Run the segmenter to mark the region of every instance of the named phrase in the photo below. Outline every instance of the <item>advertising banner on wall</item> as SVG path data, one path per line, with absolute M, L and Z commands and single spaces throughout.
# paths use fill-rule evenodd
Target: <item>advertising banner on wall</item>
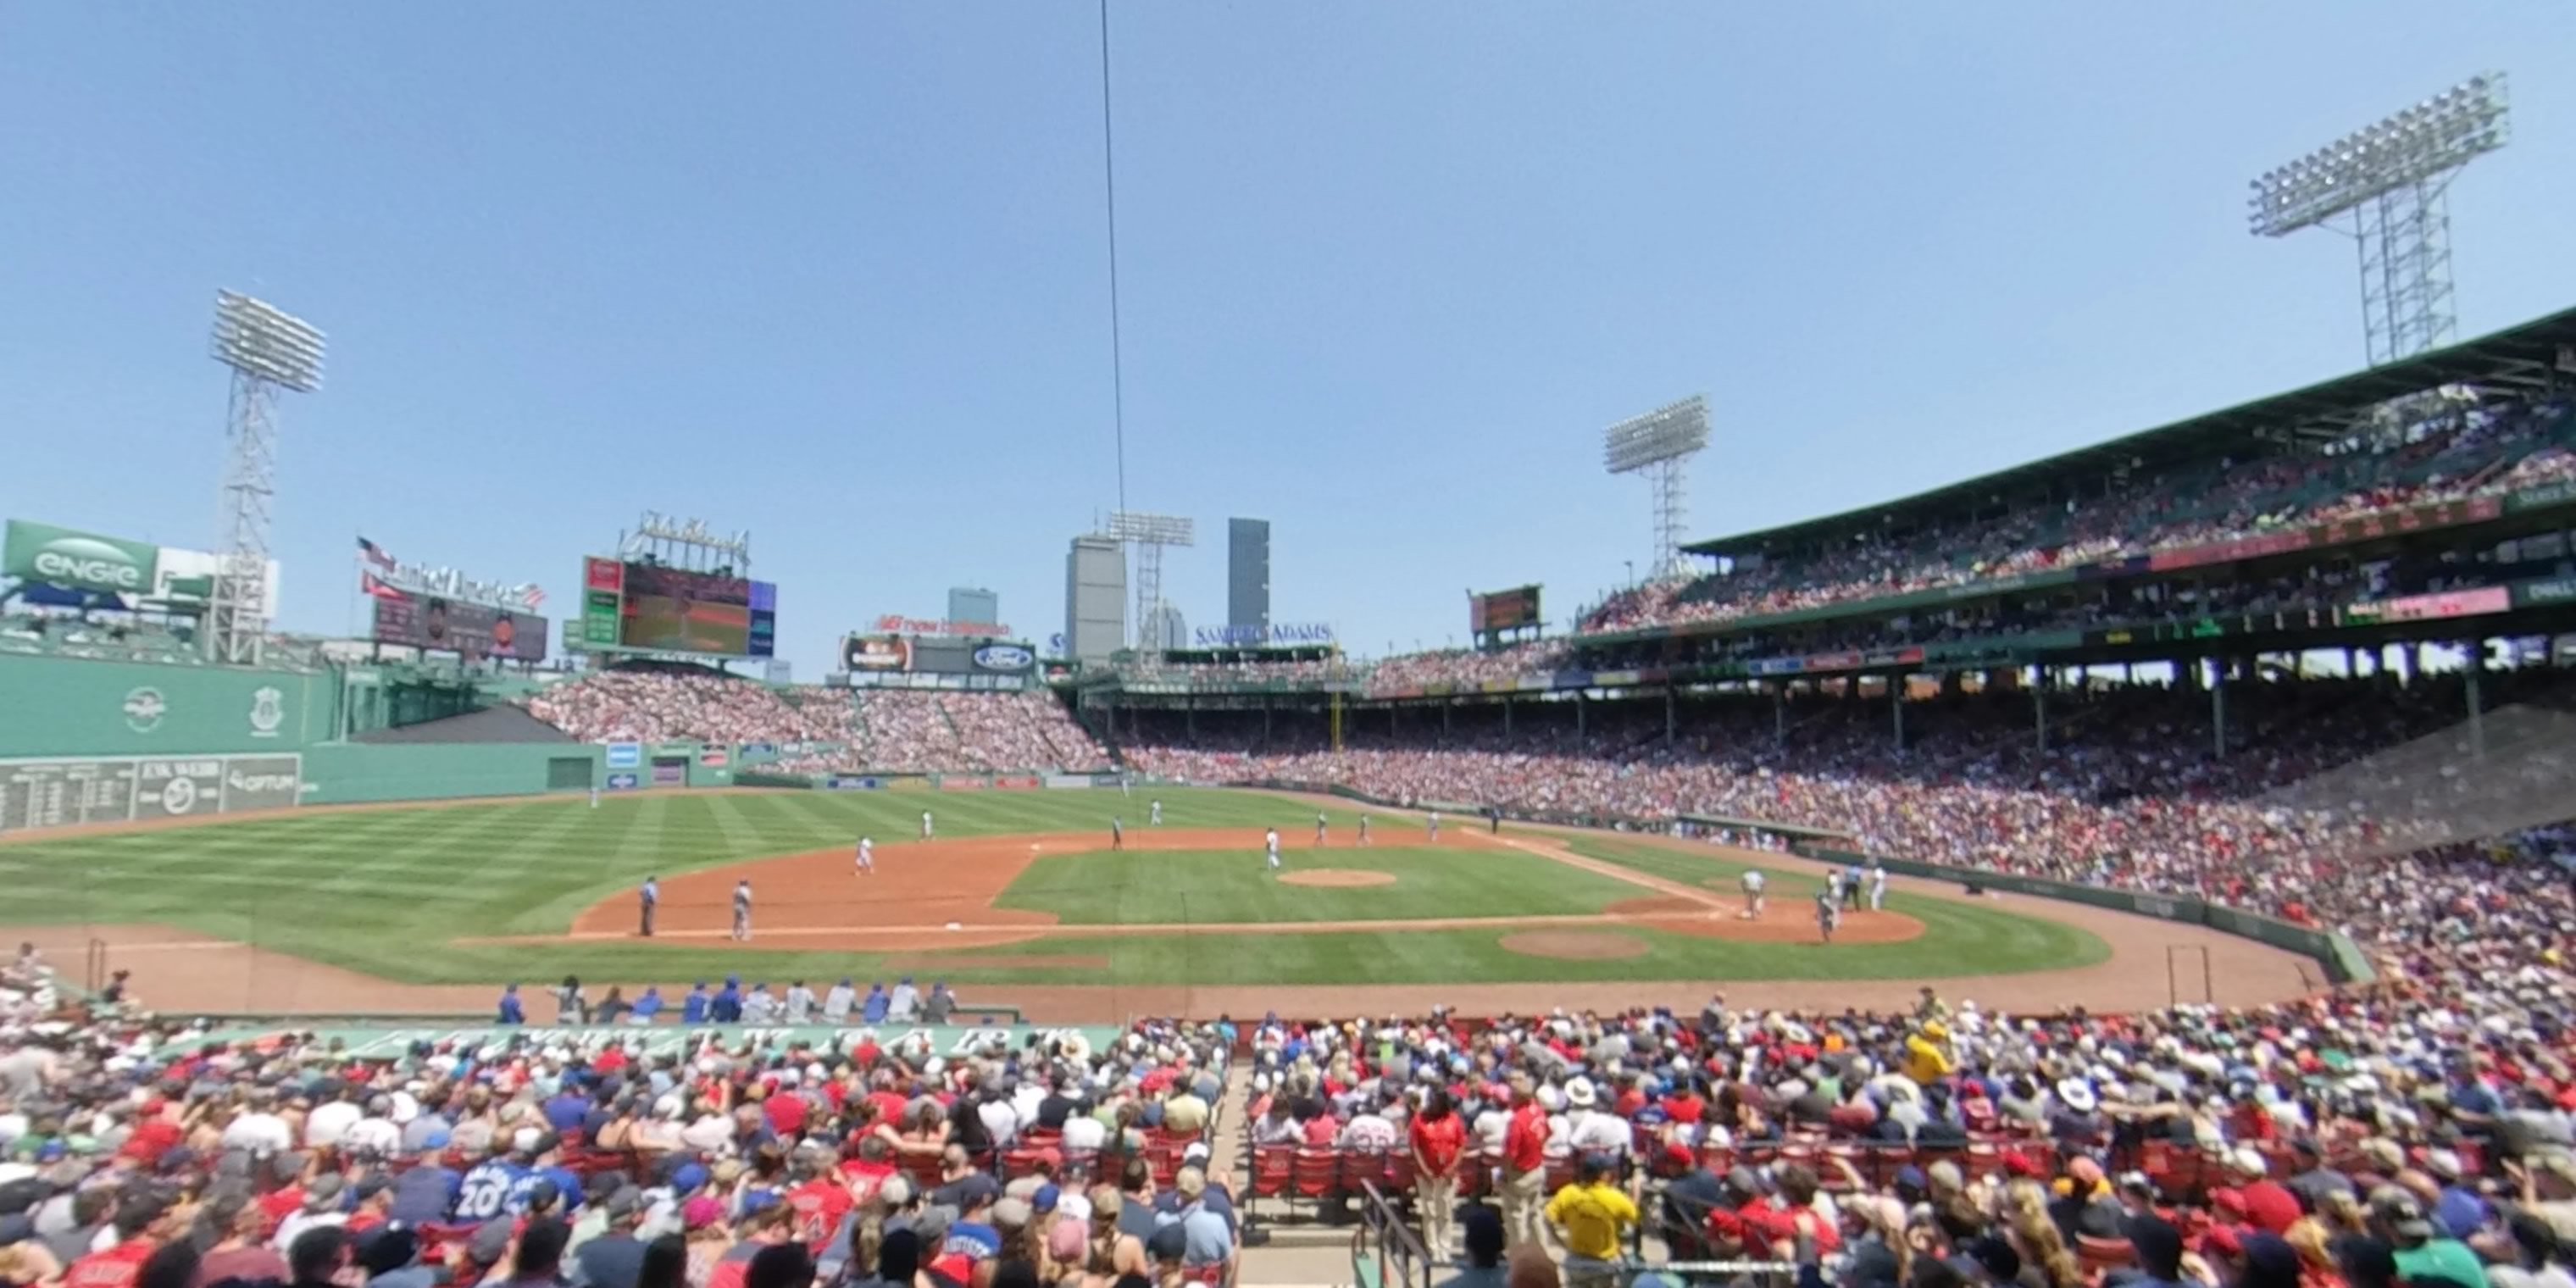
M 5 537 L 0 537 L 0 575 L 71 589 L 126 595 L 148 596 L 157 590 L 158 546 L 12 518 L 6 524 Z
M 606 743 L 605 764 L 611 768 L 636 768 L 642 764 L 642 746 L 637 743 Z

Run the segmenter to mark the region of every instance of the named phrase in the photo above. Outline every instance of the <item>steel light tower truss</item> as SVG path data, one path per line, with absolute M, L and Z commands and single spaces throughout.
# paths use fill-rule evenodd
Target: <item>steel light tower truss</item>
M 1135 549 L 1135 582 L 1136 608 L 1133 644 L 1144 647 L 1148 623 L 1161 603 L 1160 580 L 1162 552 L 1166 546 L 1194 547 L 1194 521 L 1186 517 L 1136 511 L 1120 510 L 1111 512 L 1105 534 Z
M 266 574 L 274 493 L 279 402 L 282 392 L 311 393 L 320 388 L 325 336 L 307 323 L 257 299 L 224 290 L 218 294 L 209 354 L 232 369 L 228 414 L 229 451 L 222 479 L 218 528 L 221 554 L 207 626 L 209 655 L 217 662 L 248 665 L 260 662 L 267 621 Z
M 1677 575 L 1688 570 L 1680 551 L 1686 519 L 1686 472 L 1688 459 L 1705 448 L 1710 433 L 1705 396 L 1695 395 L 1609 427 L 1604 436 L 1605 469 L 1612 474 L 1646 473 L 1652 502 L 1654 549 L 1650 565 L 1656 576 Z
M 2324 227 L 2351 237 L 2357 246 L 2368 362 L 2378 366 L 2438 347 L 2453 337 L 2455 327 L 2446 194 L 2451 182 L 2472 159 L 2504 147 L 2510 133 L 2505 75 L 2491 72 L 2462 83 L 2250 181 L 2249 228 L 2254 235 L 2278 238 L 2311 227 Z

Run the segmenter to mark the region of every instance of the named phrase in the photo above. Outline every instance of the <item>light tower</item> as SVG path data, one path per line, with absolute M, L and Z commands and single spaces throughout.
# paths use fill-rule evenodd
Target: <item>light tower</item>
M 310 325 L 259 300 L 229 291 L 219 291 L 209 354 L 232 369 L 227 431 L 231 444 L 223 474 L 218 527 L 222 554 L 213 589 L 208 629 L 209 656 L 219 663 L 256 664 L 261 658 L 267 613 L 265 578 L 274 487 L 278 404 L 280 391 L 313 392 L 320 388 L 325 336 Z
M 2280 237 L 2310 227 L 2325 227 L 2353 238 L 2357 246 L 2368 363 L 2374 367 L 2432 349 L 2451 338 L 2454 327 L 2446 194 L 2451 181 L 2472 159 L 2505 146 L 2509 132 L 2505 75 L 2491 73 L 2473 78 L 2250 181 L 2249 228 L 2257 236 Z
M 1675 574 L 1686 570 L 1679 550 L 1686 516 L 1685 475 L 1687 460 L 1705 447 L 1710 433 L 1705 396 L 1696 395 L 1614 425 L 1605 432 L 1605 466 L 1612 475 L 1647 472 L 1652 499 L 1654 549 L 1651 567 L 1656 576 Z
M 1194 547 L 1194 521 L 1186 517 L 1122 510 L 1111 512 L 1106 535 L 1135 548 L 1136 645 L 1143 648 L 1149 638 L 1147 622 L 1158 618 L 1154 611 L 1160 604 L 1160 566 L 1163 549 L 1168 546 Z

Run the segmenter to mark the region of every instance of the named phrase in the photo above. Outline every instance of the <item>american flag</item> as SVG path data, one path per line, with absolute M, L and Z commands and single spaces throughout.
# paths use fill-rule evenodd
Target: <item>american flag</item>
M 368 572 L 362 572 L 361 588 L 363 593 L 382 599 L 399 600 L 405 598 L 404 593 Z
M 545 598 L 545 594 L 541 587 L 531 584 L 524 588 L 524 601 L 531 610 L 541 608 Z
M 391 570 L 397 565 L 395 559 L 371 541 L 361 536 L 356 539 L 362 558 L 380 569 Z

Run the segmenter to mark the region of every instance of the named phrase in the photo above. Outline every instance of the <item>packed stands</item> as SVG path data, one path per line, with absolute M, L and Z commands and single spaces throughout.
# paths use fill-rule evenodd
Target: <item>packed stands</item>
M 850 735 L 850 709 L 845 701 L 791 704 L 777 688 L 695 667 L 642 665 L 600 672 L 544 690 L 524 700 L 530 713 L 585 742 L 694 740 L 712 743 L 838 741 Z
M 2496 494 L 2576 477 L 2576 455 L 2566 443 L 2576 424 L 2564 402 L 2461 411 L 2386 438 L 2341 443 L 2331 451 L 2205 462 L 2200 466 L 2129 478 L 2110 494 L 2055 506 L 2029 505 L 1981 516 L 1969 525 L 1909 531 L 1897 538 L 1843 542 L 1828 553 L 1782 553 L 1749 567 L 1678 586 L 1664 583 L 1616 595 L 1583 624 L 1591 632 L 1782 613 L 2230 540 L 2427 502 Z
M 1090 768 L 1107 764 L 1106 752 L 1074 720 L 1061 701 L 1048 692 L 982 693 L 878 688 L 857 695 L 857 738 L 849 762 L 835 767 L 893 772 L 940 772 L 1019 771 Z
M 1323 748 L 1308 729 L 1287 734 L 1300 742 L 1262 745 L 1228 723 L 1201 717 L 1201 742 L 1182 736 L 1168 716 L 1144 721 L 1127 759 L 1145 772 L 1208 782 L 1269 780 L 1346 786 L 1386 800 L 1485 803 L 1528 814 L 1621 818 L 1662 826 L 1684 812 L 1847 831 L 1871 853 L 2211 898 L 2276 911 L 2322 868 L 2348 855 L 2405 849 L 2426 812 L 2417 805 L 2378 816 L 2366 811 L 2276 808 L 2265 795 L 2334 768 L 2459 725 L 2466 702 L 2456 677 L 2240 681 L 2230 686 L 2230 754 L 2212 754 L 2206 692 L 2148 684 L 2057 694 L 2047 751 L 2033 742 L 2031 699 L 2020 692 L 1962 693 L 1908 703 L 1903 746 L 1893 736 L 1886 702 L 1809 695 L 1781 710 L 1759 697 L 1691 703 L 1678 740 L 1665 743 L 1660 702 L 1596 703 L 1578 735 L 1567 703 L 1522 703 L 1522 719 L 1507 736 L 1491 706 L 1460 708 L 1452 725 L 1418 716 L 1409 727 L 1355 720 L 1341 751 Z M 2535 669 L 2487 677 L 2488 700 L 2559 709 L 2569 704 L 2564 673 Z

